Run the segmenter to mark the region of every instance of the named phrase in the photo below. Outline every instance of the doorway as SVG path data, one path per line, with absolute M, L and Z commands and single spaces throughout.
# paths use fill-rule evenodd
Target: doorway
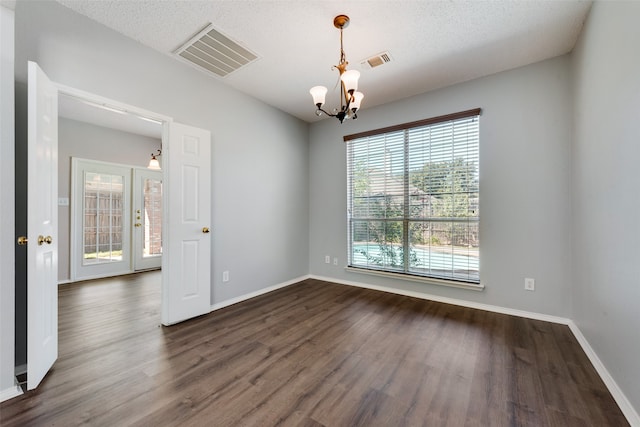
M 57 211 L 61 200 L 56 195 L 58 187 L 58 99 L 60 94 L 77 98 L 84 102 L 100 105 L 102 109 L 120 110 L 120 114 L 146 118 L 162 125 L 162 139 L 163 149 L 162 168 L 165 172 L 162 222 L 164 231 L 161 282 L 161 323 L 168 326 L 209 312 L 211 308 L 210 258 L 211 250 L 210 226 L 211 216 L 211 131 L 177 123 L 172 119 L 52 82 L 36 63 L 28 62 L 28 96 L 26 168 L 28 172 L 26 214 L 27 221 L 26 234 L 21 241 L 28 244 L 25 274 L 27 295 L 24 310 L 27 314 L 25 333 L 27 340 L 27 386 L 29 390 L 36 388 L 57 359 L 58 332 L 57 305 L 58 242 L 59 236 Z M 16 318 L 16 329 L 23 327 Z M 172 228 L 167 226 L 170 217 Z M 53 214 L 43 219 L 49 211 Z
M 58 103 L 59 107 L 58 199 L 59 227 L 59 283 L 64 283 L 102 277 L 112 274 L 126 274 L 135 271 L 132 259 L 134 252 L 131 247 L 135 237 L 141 233 L 131 232 L 136 222 L 132 212 L 135 202 L 131 199 L 136 193 L 130 189 L 134 178 L 131 170 L 136 169 L 146 169 L 152 154 L 162 148 L 163 126 L 160 120 L 154 120 L 126 112 L 123 108 L 66 94 L 61 90 Z M 104 257 L 97 256 L 102 250 L 84 257 L 82 233 L 82 225 L 100 227 L 90 230 L 87 245 L 95 244 L 102 245 L 101 249 L 122 239 L 123 248 L 109 249 L 109 261 Z M 113 183 L 110 190 L 105 188 L 106 182 L 83 182 L 90 177 L 99 180 L 120 179 L 125 187 L 124 193 L 119 196 L 111 191 L 116 190 L 117 184 Z M 115 222 L 104 223 L 115 216 L 103 216 L 107 201 L 104 197 L 113 197 L 111 209 L 121 207 L 123 216 L 117 217 Z M 87 212 L 87 218 L 72 205 L 84 206 L 79 200 L 88 203 L 100 203 L 100 211 Z M 76 158 L 81 159 L 79 171 L 73 171 Z M 155 265 L 159 265 L 161 259 L 155 259 Z M 83 223 L 94 220 L 94 224 Z M 94 196 L 100 196 L 99 202 Z

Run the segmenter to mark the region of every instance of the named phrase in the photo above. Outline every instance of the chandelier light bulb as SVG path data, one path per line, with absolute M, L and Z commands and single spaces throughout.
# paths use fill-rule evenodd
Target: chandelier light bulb
M 327 88 L 323 86 L 314 86 L 309 91 L 313 98 L 314 105 L 318 106 L 319 109 L 323 104 L 324 106 L 327 90 Z
M 345 89 L 348 93 L 352 93 L 357 90 L 358 84 L 358 80 L 360 76 L 360 72 L 356 70 L 349 70 L 342 73 L 341 79 L 344 85 Z
M 148 169 L 155 170 L 160 170 L 161 168 L 158 160 L 154 157 L 149 161 L 148 168 Z
M 365 95 L 361 92 L 357 92 L 356 90 L 353 95 L 353 99 L 350 104 L 350 108 L 353 110 L 356 110 L 360 108 L 361 102 Z

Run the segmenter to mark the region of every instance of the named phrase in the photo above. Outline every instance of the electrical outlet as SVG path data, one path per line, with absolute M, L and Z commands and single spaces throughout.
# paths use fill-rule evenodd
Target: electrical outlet
M 524 285 L 525 290 L 534 291 L 535 289 L 535 280 L 532 278 L 525 278 L 525 287 Z
M 330 255 L 326 255 L 325 258 L 325 262 L 326 264 L 330 264 L 331 262 Z
M 338 264 L 338 259 L 339 258 L 335 257 L 333 259 L 333 263 L 336 267 Z
M 229 280 L 229 271 L 224 271 L 222 275 L 222 281 L 224 282 L 228 282 Z

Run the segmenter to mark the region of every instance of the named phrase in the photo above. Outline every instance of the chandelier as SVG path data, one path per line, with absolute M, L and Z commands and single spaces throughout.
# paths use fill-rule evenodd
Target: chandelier
M 336 117 L 341 123 L 346 119 L 357 119 L 357 111 L 360 107 L 361 102 L 364 96 L 363 93 L 357 91 L 357 86 L 360 73 L 356 70 L 346 70 L 348 63 L 346 59 L 343 47 L 343 29 L 347 27 L 350 21 L 348 16 L 344 15 L 339 15 L 334 18 L 334 26 L 340 30 L 340 59 L 339 64 L 332 67 L 332 69 L 337 69 L 340 74 L 341 95 L 340 96 L 340 109 L 334 108 L 333 114 L 329 113 L 322 108 L 325 102 L 327 88 L 323 86 L 316 86 L 310 89 L 310 93 L 313 97 L 313 101 L 316 107 L 316 115 L 320 117 L 323 113 L 331 117 Z

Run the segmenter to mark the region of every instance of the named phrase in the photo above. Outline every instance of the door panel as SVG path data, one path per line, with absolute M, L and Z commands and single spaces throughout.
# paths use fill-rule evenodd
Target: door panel
M 57 179 L 57 123 L 58 119 L 57 104 L 58 90 L 35 62 L 28 62 L 28 188 L 27 201 L 28 205 L 27 222 L 28 242 L 27 259 L 27 387 L 30 391 L 38 386 L 57 358 L 58 348 L 57 290 L 58 232 L 57 203 L 58 186 Z
M 167 183 L 164 198 L 165 202 L 164 235 L 164 253 L 162 261 L 163 277 L 163 298 L 162 323 L 168 325 L 210 312 L 210 291 L 211 235 L 209 231 L 211 216 L 211 159 L 210 132 L 176 123 L 169 123 L 168 147 L 163 147 L 163 169 Z

